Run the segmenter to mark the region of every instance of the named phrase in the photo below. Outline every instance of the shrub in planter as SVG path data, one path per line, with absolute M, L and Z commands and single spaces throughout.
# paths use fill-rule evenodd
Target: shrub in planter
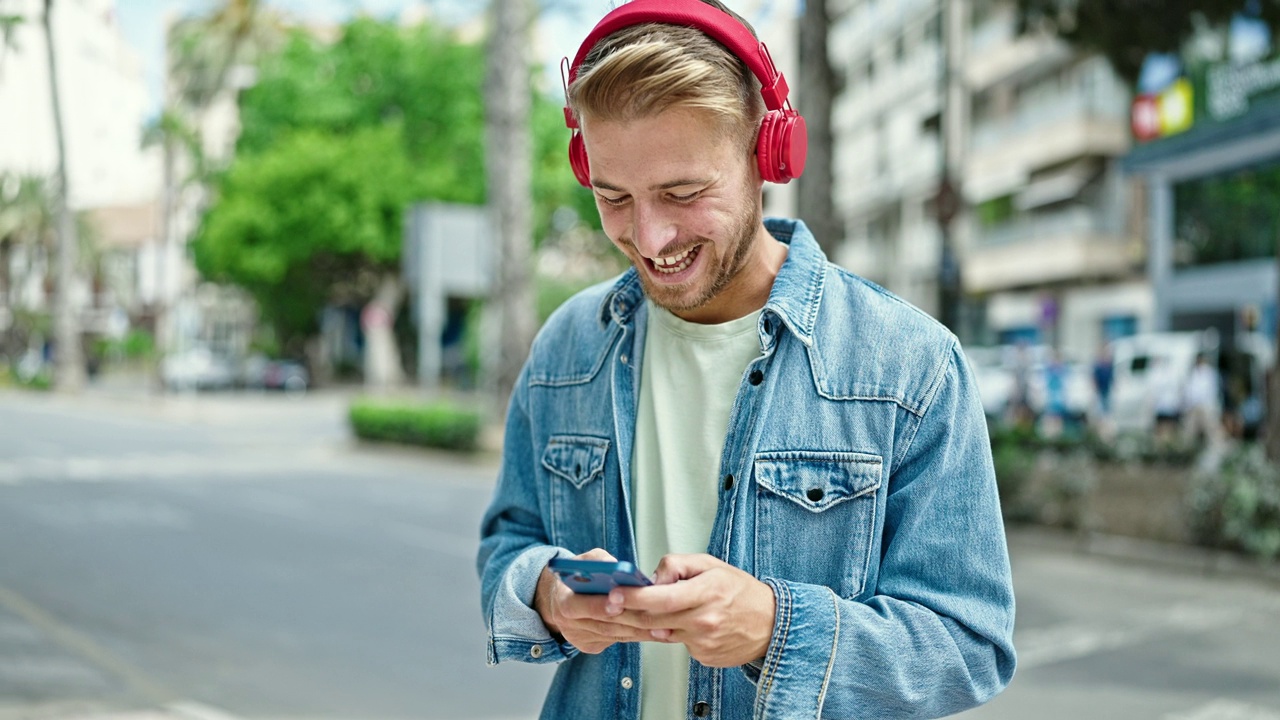
M 357 400 L 349 408 L 349 420 L 356 436 L 366 440 L 398 443 L 467 451 L 477 449 L 483 419 L 479 411 L 461 408 L 447 403 L 419 404 L 396 404 L 367 400 Z
M 1213 547 L 1237 550 L 1266 559 L 1274 559 L 1280 556 L 1280 467 L 1267 463 L 1261 445 L 1244 448 L 1228 457 L 1218 473 L 1200 475 L 1196 480 L 1188 499 L 1191 526 L 1197 542 Z

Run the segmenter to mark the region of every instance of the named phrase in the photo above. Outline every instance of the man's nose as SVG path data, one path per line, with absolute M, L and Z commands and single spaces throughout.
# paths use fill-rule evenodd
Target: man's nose
M 674 242 L 678 235 L 676 222 L 659 208 L 651 204 L 638 202 L 634 204 L 633 225 L 633 233 L 634 243 L 638 251 L 647 258 L 661 257 L 660 253 Z

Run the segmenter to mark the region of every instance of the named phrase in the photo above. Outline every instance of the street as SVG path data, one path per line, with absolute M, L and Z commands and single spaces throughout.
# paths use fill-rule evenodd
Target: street
M 478 522 L 493 484 L 493 459 L 357 445 L 347 437 L 344 396 L 223 395 L 133 399 L 92 394 L 80 399 L 0 392 L 0 719 L 92 717 L 129 712 L 128 718 L 438 720 L 535 718 L 551 667 L 487 666 L 474 565 Z M 1019 674 L 1004 695 L 963 717 L 981 719 L 1150 718 L 1154 720 L 1280 720 L 1280 587 L 1273 582 L 1213 575 L 1083 555 L 1037 532 L 1016 531 L 1011 537 L 1018 602 Z

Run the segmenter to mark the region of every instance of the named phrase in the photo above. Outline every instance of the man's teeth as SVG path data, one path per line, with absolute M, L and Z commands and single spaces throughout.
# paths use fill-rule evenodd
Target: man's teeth
M 657 271 L 666 274 L 672 274 L 680 272 L 688 267 L 696 256 L 697 246 L 680 254 L 675 256 L 653 258 L 652 261 Z

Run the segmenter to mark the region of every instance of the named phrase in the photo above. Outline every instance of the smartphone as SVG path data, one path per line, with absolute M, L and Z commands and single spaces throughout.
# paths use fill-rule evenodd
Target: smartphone
M 652 585 L 651 581 L 630 562 L 624 561 L 606 561 L 582 560 L 556 557 L 550 561 L 549 568 L 560 577 L 561 581 L 576 593 L 583 594 L 608 594 L 614 587 L 621 586 L 643 587 Z

